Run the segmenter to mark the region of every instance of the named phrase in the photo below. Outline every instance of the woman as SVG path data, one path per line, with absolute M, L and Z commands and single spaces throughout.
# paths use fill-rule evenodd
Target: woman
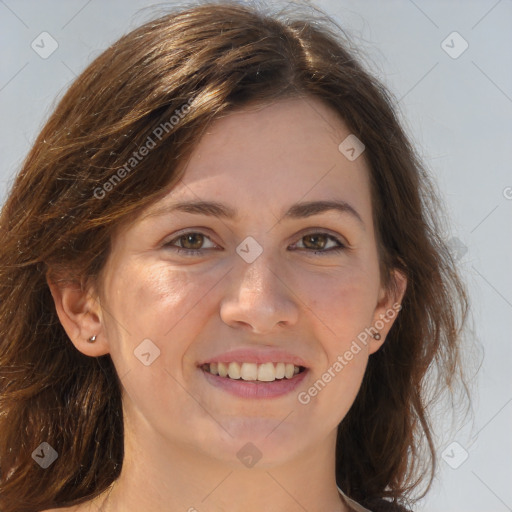
M 413 506 L 413 492 L 428 492 L 435 470 L 435 448 L 426 406 L 437 382 L 440 392 L 451 387 L 460 371 L 459 337 L 467 309 L 466 294 L 436 224 L 437 203 L 427 176 L 399 124 L 386 90 L 364 71 L 328 23 L 311 17 L 271 16 L 250 7 L 227 3 L 207 3 L 165 15 L 127 34 L 98 57 L 73 84 L 41 132 L 14 183 L 0 219 L 2 241 L 0 302 L 1 370 L 0 509 L 4 512 L 53 510 L 326 511 L 404 510 Z

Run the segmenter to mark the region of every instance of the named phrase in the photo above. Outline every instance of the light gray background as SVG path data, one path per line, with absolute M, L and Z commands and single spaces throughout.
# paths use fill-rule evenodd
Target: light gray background
M 439 428 L 445 435 L 439 450 L 440 456 L 447 447 L 452 465 L 467 451 L 468 459 L 456 470 L 440 457 L 440 474 L 431 493 L 420 503 L 423 512 L 512 512 L 512 381 L 511 377 L 512 341 L 512 199 L 512 0 L 446 1 L 406 0 L 384 1 L 317 0 L 311 3 L 327 11 L 343 26 L 368 56 L 367 62 L 375 73 L 390 87 L 399 103 L 404 122 L 441 189 L 452 220 L 452 230 L 445 235 L 452 243 L 470 288 L 476 334 L 486 355 L 476 383 L 474 424 L 450 431 L 439 421 Z M 74 78 L 97 55 L 120 36 L 148 19 L 152 12 L 137 12 L 156 3 L 142 0 L 0 0 L 1 67 L 0 72 L 0 152 L 0 201 L 4 201 L 7 187 L 52 108 Z M 49 58 L 43 60 L 31 47 L 31 42 L 44 31 L 48 31 L 60 46 Z M 442 49 L 441 42 L 455 30 L 469 43 L 469 48 L 455 60 Z M 461 48 L 461 40 L 447 40 L 453 51 Z M 456 440 L 462 448 L 450 446 Z

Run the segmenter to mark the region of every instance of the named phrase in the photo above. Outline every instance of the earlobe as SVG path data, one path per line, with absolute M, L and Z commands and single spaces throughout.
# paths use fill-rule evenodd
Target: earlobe
M 401 309 L 401 303 L 405 294 L 407 283 L 407 279 L 404 273 L 396 269 L 392 273 L 392 280 L 387 288 L 382 288 L 378 303 L 374 313 L 373 324 L 371 330 L 373 335 L 369 349 L 370 354 L 376 352 L 383 344 L 387 336 Z
M 93 295 L 90 290 L 85 289 L 78 282 L 54 282 L 47 275 L 47 283 L 54 301 L 57 314 L 63 327 L 71 341 L 80 352 L 91 357 L 97 357 L 109 353 L 109 347 L 103 334 L 101 308 L 98 300 Z M 94 337 L 93 342 L 89 341 Z

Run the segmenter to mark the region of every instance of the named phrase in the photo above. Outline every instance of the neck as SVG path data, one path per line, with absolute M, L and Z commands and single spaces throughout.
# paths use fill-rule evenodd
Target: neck
M 176 444 L 157 435 L 135 436 L 125 431 L 125 450 L 121 474 L 112 487 L 105 492 L 96 503 L 100 505 L 101 512 L 150 510 L 154 512 L 166 512 L 170 510 L 221 512 L 228 510 L 232 512 L 305 512 L 329 511 L 336 512 L 349 512 L 348 508 L 340 496 L 335 481 L 335 433 L 325 442 L 279 464 L 265 464 L 264 457 L 252 468 L 244 467 L 239 460 L 225 461 L 214 460 L 195 448 Z

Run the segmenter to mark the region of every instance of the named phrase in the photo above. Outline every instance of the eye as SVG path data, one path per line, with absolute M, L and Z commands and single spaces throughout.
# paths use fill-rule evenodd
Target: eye
M 314 232 L 302 236 L 300 240 L 305 248 L 312 250 L 316 254 L 330 254 L 339 252 L 347 248 L 345 244 L 335 236 L 322 232 Z M 334 246 L 328 247 L 329 242 L 334 244 Z
M 169 248 L 174 249 L 179 253 L 187 255 L 194 255 L 201 254 L 203 250 L 202 246 L 205 240 L 209 240 L 211 241 L 209 237 L 203 233 L 190 231 L 182 234 L 170 241 L 164 244 L 164 246 Z M 175 242 L 177 242 L 181 245 L 177 246 L 176 247 Z

